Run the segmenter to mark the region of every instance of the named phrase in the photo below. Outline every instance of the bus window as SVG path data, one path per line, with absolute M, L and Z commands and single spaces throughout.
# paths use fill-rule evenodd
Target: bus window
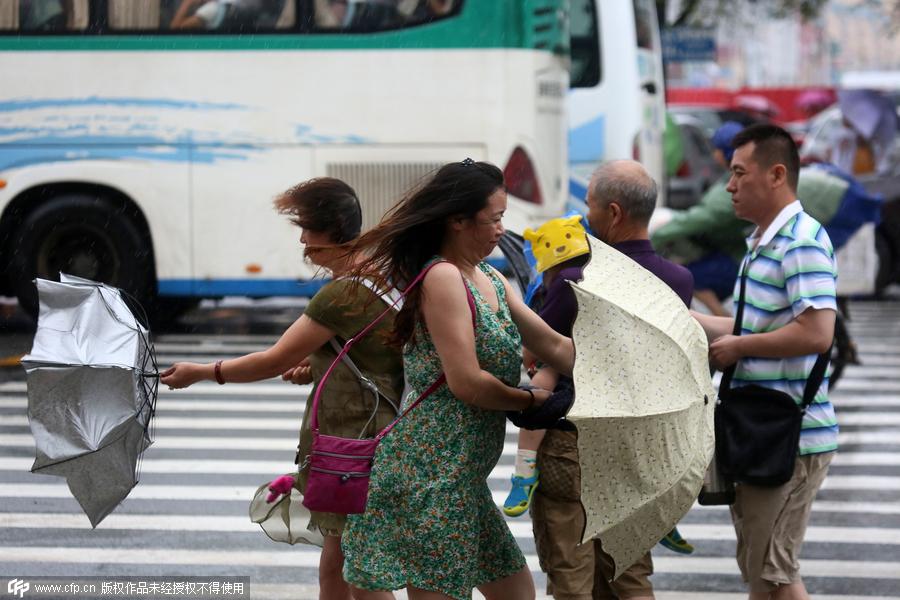
M 651 8 L 647 6 L 649 0 L 634 0 L 634 12 L 636 35 L 637 47 L 649 50 L 654 50 L 654 40 L 653 31 L 656 26 Z
M 110 28 L 114 30 L 127 30 L 131 29 L 144 30 L 151 30 L 158 29 L 160 25 L 160 0 L 145 0 L 139 3 L 128 0 L 108 0 L 108 23 Z
M 314 5 L 316 27 L 321 30 L 336 30 L 359 32 L 371 32 L 391 30 L 429 23 L 455 13 L 461 4 L 461 0 L 315 0 Z
M 191 30 L 191 32 L 238 33 L 252 33 L 292 29 L 296 20 L 295 0 L 145 0 L 138 2 L 132 0 L 107 0 L 109 29 L 115 31 Z
M 15 31 L 46 34 L 60 32 L 86 30 L 89 20 L 89 0 L 7 0 L 0 3 L 0 30 Z
M 14 30 L 18 28 L 18 11 L 15 2 L 7 1 L 0 1 L 0 30 Z
M 572 0 L 570 14 L 570 50 L 571 54 L 570 87 L 593 87 L 601 82 L 601 68 L 598 23 L 595 0 Z

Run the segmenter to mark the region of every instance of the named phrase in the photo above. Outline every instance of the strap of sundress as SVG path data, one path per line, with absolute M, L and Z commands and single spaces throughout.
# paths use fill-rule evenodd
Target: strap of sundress
M 310 421 L 311 431 L 318 432 L 318 409 L 322 393 L 328 379 L 336 367 L 354 344 L 360 339 L 364 337 L 390 312 L 396 310 L 396 305 L 404 299 L 412 289 L 422 281 L 427 273 L 436 265 L 443 261 L 435 261 L 420 272 L 412 282 L 407 286 L 396 300 L 392 303 L 378 316 L 361 331 L 347 341 L 322 378 L 316 388 L 311 409 L 312 413 Z M 394 425 L 422 400 L 441 386 L 447 380 L 443 372 L 437 380 L 389 425 L 376 436 L 380 440 L 394 427 Z M 471 292 L 463 281 L 466 290 L 468 303 L 472 314 L 473 329 L 476 324 L 476 308 Z

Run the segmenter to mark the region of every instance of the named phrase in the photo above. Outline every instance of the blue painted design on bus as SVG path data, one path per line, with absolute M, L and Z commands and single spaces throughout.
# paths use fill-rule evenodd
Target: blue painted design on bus
M 233 296 L 261 297 L 282 296 L 311 297 L 331 280 L 327 279 L 296 280 L 290 279 L 160 279 L 158 283 L 158 293 L 162 296 L 189 296 L 200 297 Z M 508 262 L 505 257 L 490 257 L 485 261 L 502 272 L 508 268 Z
M 0 112 L 5 112 L 51 108 L 97 106 L 141 107 L 164 108 L 186 110 L 248 110 L 249 107 L 232 103 L 207 102 L 161 98 L 111 97 L 90 96 L 83 98 L 57 98 L 17 99 L 0 102 Z
M 568 202 L 579 202 L 583 205 L 586 198 L 587 188 L 587 184 L 573 178 L 570 178 L 569 183 L 569 191 L 570 197 Z
M 570 163 L 589 162 L 597 162 L 603 158 L 605 147 L 605 115 L 600 115 L 595 118 L 568 131 L 568 151 Z
M 221 279 L 217 280 L 201 279 L 161 279 L 158 283 L 158 293 L 162 296 L 195 296 L 204 297 L 227 296 L 265 297 L 276 296 L 288 296 L 311 297 L 331 280 L 325 279 L 302 280 L 286 279 Z
M 248 160 L 250 153 L 266 151 L 264 147 L 251 144 L 223 144 L 209 143 L 191 144 L 185 137 L 172 140 L 150 136 L 101 136 L 97 135 L 67 136 L 44 135 L 27 138 L 0 146 L 0 171 L 38 164 L 88 160 L 139 160 L 161 162 L 186 162 L 211 164 L 223 160 L 242 161 Z

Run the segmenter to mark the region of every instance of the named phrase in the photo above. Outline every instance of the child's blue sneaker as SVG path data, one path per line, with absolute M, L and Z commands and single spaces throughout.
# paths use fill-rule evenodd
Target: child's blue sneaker
M 683 538 L 678 531 L 677 528 L 675 528 L 667 534 L 659 543 L 668 549 L 676 553 L 688 555 L 694 553 L 694 547 Z
M 535 474 L 529 478 L 513 475 L 511 479 L 512 483 L 512 488 L 503 506 L 503 511 L 507 516 L 514 517 L 520 516 L 528 510 L 535 490 L 538 484 L 538 473 L 535 469 Z

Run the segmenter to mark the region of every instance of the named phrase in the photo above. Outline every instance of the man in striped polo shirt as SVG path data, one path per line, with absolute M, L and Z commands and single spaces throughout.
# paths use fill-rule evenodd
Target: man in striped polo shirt
M 740 336 L 732 336 L 733 318 L 695 314 L 710 338 L 710 360 L 720 370 L 737 363 L 733 387 L 754 383 L 789 393 L 800 405 L 806 380 L 819 354 L 829 349 L 832 341 L 836 311 L 835 286 L 836 273 L 833 247 L 823 226 L 804 211 L 796 196 L 799 166 L 797 147 L 786 131 L 774 125 L 753 125 L 734 137 L 734 150 L 728 187 L 736 215 L 758 226 L 747 241 L 748 251 L 740 267 L 747 272 L 746 298 Z M 833 408 L 828 399 L 826 377 L 804 417 L 793 479 L 778 488 L 738 484 L 732 516 L 737 535 L 737 558 L 744 580 L 749 584 L 750 599 L 808 599 L 799 571 L 798 557 L 814 497 L 823 481 L 837 445 L 838 429 Z M 733 297 L 738 300 L 739 280 Z

